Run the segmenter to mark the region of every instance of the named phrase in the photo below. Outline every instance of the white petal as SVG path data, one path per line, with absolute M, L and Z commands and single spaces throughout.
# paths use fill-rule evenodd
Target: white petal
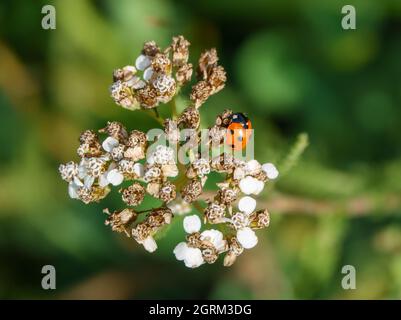
M 257 180 L 255 189 L 253 193 L 253 194 L 257 195 L 261 192 L 263 191 L 264 187 L 264 182 L 263 182 L 259 180 Z
M 194 233 L 199 231 L 201 227 L 201 221 L 198 215 L 192 215 L 184 218 L 183 224 L 185 232 L 190 233 Z
M 234 170 L 233 177 L 236 180 L 240 180 L 244 178 L 245 176 L 245 171 L 241 168 L 237 168 Z
M 206 230 L 202 232 L 200 236 L 201 240 L 209 240 L 213 245 L 216 249 L 218 251 L 223 251 L 225 247 L 225 241 L 224 241 L 222 232 L 219 231 L 214 229 L 209 229 L 211 230 Z
M 74 181 L 73 179 L 74 184 L 78 187 L 83 187 L 84 185 L 80 179 L 77 178 L 79 177 L 74 177 Z
M 137 69 L 142 71 L 146 69 L 151 63 L 150 59 L 145 55 L 141 54 L 143 55 L 138 56 L 138 57 L 135 62 L 135 65 Z
M 185 266 L 189 268 L 194 268 L 198 267 L 204 263 L 201 250 L 197 248 L 194 248 L 188 247 L 186 251 L 186 252 L 184 260 Z
M 258 239 L 254 231 L 248 227 L 238 230 L 237 235 L 237 237 L 236 235 L 238 241 L 245 249 L 249 249 L 254 247 L 258 243 Z
M 79 166 L 78 167 L 78 176 L 81 180 L 82 179 L 87 175 L 86 160 L 84 159 L 82 159 Z
M 151 153 L 148 152 L 147 155 L 147 159 L 146 157 L 147 163 L 151 165 L 155 163 L 154 154 L 153 152 Z
M 84 179 L 84 184 L 85 188 L 86 188 L 90 189 L 92 186 L 95 180 L 95 178 L 91 176 L 87 175 Z
M 166 177 L 175 177 L 177 176 L 179 172 L 178 167 L 174 164 L 167 164 L 162 166 L 163 175 Z
M 74 199 L 78 199 L 79 197 L 77 193 L 78 186 L 73 182 L 71 181 L 69 184 L 68 189 L 68 193 L 70 197 L 70 198 Z
M 103 188 L 107 186 L 109 183 L 108 179 L 107 181 L 107 176 L 108 172 L 107 172 L 103 173 L 103 174 L 99 176 L 98 181 L 98 185 Z
M 109 182 L 110 183 L 115 186 L 119 185 L 123 182 L 124 178 L 123 174 L 117 169 L 112 169 L 114 170 L 109 171 L 107 175 L 107 179 Z
M 149 81 L 151 78 L 154 72 L 152 68 L 150 67 L 149 67 L 144 71 L 143 75 L 143 79 L 146 81 Z
M 157 245 L 153 237 L 151 236 L 150 236 L 146 238 L 142 243 L 146 251 L 147 250 L 149 252 L 153 252 L 157 249 Z
M 252 213 L 255 210 L 256 206 L 256 200 L 248 196 L 247 196 L 240 198 L 238 205 L 238 209 L 244 213 L 248 214 L 248 215 Z
M 119 143 L 118 140 L 112 137 L 108 137 L 103 141 L 102 146 L 105 151 L 110 152 L 116 147 L 117 147 Z
M 248 174 L 252 174 L 258 172 L 261 168 L 261 167 L 260 163 L 256 160 L 251 160 L 247 162 L 245 166 L 245 170 L 246 170 Z
M 240 180 L 239 186 L 241 190 L 243 193 L 248 195 L 254 193 L 257 187 L 257 182 L 258 180 L 250 176 L 248 176 Z
M 144 166 L 140 163 L 135 163 L 133 167 L 134 173 L 139 177 L 143 177 L 144 175 Z
M 262 165 L 262 169 L 266 174 L 269 179 L 273 180 L 277 178 L 279 174 L 278 170 L 277 169 L 274 165 L 275 164 L 270 163 L 266 163 Z
M 176 259 L 180 261 L 184 260 L 186 256 L 186 252 L 188 248 L 187 243 L 185 242 L 180 242 L 175 248 L 173 252 L 175 255 Z

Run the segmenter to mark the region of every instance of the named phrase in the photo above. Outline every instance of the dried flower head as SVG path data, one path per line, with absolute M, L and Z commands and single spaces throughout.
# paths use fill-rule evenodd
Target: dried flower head
M 145 109 L 164 128 L 154 133 L 136 130 L 128 131 L 122 123 L 110 120 L 100 131 L 86 130 L 80 136 L 77 152 L 81 160 L 76 162 L 71 161 L 59 166 L 60 177 L 68 184 L 68 195 L 86 204 L 99 201 L 107 196 L 112 187 L 126 183 L 120 190 L 122 202 L 129 207 L 111 212 L 105 209 L 107 216 L 105 223 L 114 231 L 131 237 L 149 252 L 157 250 L 156 236 L 166 226 L 174 221 L 174 215 L 185 215 L 196 209 L 199 213 L 183 217 L 183 227 L 187 235 L 174 249 L 174 255 L 189 268 L 215 263 L 220 255 L 224 255 L 224 266 L 231 266 L 244 250 L 253 248 L 259 242 L 255 230 L 267 227 L 271 221 L 267 209 L 259 209 L 255 196 L 262 192 L 266 183 L 277 178 L 280 173 L 272 163 L 261 164 L 256 159 L 240 158 L 225 141 L 228 134 L 233 134 L 231 125 L 242 126 L 237 120 L 246 116 L 228 109 L 224 110 L 204 135 L 201 129 L 201 119 L 199 108 L 213 95 L 223 89 L 227 80 L 226 70 L 220 65 L 216 49 L 205 50 L 200 56 L 196 70 L 197 82 L 191 85 L 188 103 L 182 111 L 180 102 L 176 104 L 175 97 L 182 92 L 181 88 L 191 81 L 194 66 L 189 61 L 189 41 L 182 36 L 175 36 L 167 48 L 161 48 L 153 41 L 146 42 L 133 60 L 133 64 L 113 70 L 110 94 L 117 105 L 129 110 Z M 207 178 L 213 173 L 221 176 L 223 180 L 216 184 L 218 189 L 213 196 L 204 197 L 206 205 L 200 201 Z M 145 209 L 135 207 L 145 205 L 146 194 L 157 199 L 158 207 Z M 164 104 L 169 104 L 172 114 L 165 120 L 157 109 Z M 210 225 L 218 224 L 218 229 L 202 229 L 202 221 Z M 243 141 L 243 133 L 240 129 L 237 139 Z

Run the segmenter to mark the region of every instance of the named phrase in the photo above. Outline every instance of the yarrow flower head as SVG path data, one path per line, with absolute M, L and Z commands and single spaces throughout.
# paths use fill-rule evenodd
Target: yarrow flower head
M 255 197 L 263 191 L 265 184 L 279 177 L 278 169 L 271 163 L 262 164 L 251 157 L 243 158 L 234 152 L 238 146 L 245 147 L 250 136 L 250 121 L 244 114 L 226 110 L 217 117 L 213 126 L 202 132 L 199 108 L 212 96 L 224 88 L 226 80 L 226 72 L 220 64 L 215 48 L 201 53 L 196 70 L 197 82 L 192 85 L 187 105 L 176 112 L 175 97 L 183 86 L 190 83 L 194 67 L 189 62 L 189 42 L 182 36 L 176 36 L 167 48 L 162 49 L 153 41 L 146 42 L 138 55 L 134 57 L 130 65 L 114 70 L 110 94 L 116 104 L 126 109 L 153 109 L 153 116 L 163 128 L 154 134 L 146 133 L 134 129 L 130 131 L 121 123 L 112 120 L 97 132 L 90 130 L 84 131 L 79 138 L 77 153 L 80 158 L 78 162 L 71 161 L 59 166 L 60 177 L 68 183 L 68 195 L 85 203 L 98 202 L 108 195 L 113 187 L 117 188 L 125 208 L 112 211 L 104 209 L 106 216 L 105 224 L 115 231 L 133 239 L 147 251 L 152 252 L 157 250 L 157 234 L 181 215 L 187 215 L 181 220 L 187 237 L 174 248 L 174 256 L 187 267 L 196 268 L 204 264 L 211 264 L 217 261 L 220 255 L 224 255 L 224 266 L 231 266 L 244 250 L 253 248 L 258 242 L 256 230 L 267 227 L 271 221 L 267 209 L 258 209 L 258 203 Z M 208 178 L 211 174 L 223 176 L 224 180 L 216 184 L 218 188 L 214 195 L 206 197 L 204 191 Z M 161 104 L 170 104 L 172 111 L 171 117 L 162 119 L 157 110 Z M 154 198 L 158 206 L 146 209 L 138 208 L 144 206 L 146 197 Z M 199 214 L 192 214 L 195 208 Z

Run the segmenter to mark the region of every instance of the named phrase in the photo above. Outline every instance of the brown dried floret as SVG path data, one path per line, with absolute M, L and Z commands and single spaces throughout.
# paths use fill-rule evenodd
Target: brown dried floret
M 210 202 L 204 212 L 205 217 L 206 221 L 212 224 L 216 224 L 224 222 L 225 212 L 226 206 L 223 204 L 215 202 Z
M 204 259 L 206 263 L 211 264 L 215 262 L 218 258 L 218 253 L 216 249 L 212 246 L 209 246 L 201 250 L 203 259 Z
M 139 223 L 133 228 L 131 233 L 133 238 L 138 242 L 140 243 L 142 242 L 152 234 L 152 227 L 147 224 L 146 222 L 143 222 Z
M 226 80 L 227 80 L 226 73 L 223 67 L 221 66 L 217 66 L 213 68 L 212 67 L 208 80 L 207 80 L 212 89 L 212 94 L 214 94 L 218 92 L 224 88 Z
M 166 119 L 164 122 L 164 131 L 166 135 L 167 140 L 171 143 L 174 144 L 178 143 L 180 139 L 180 132 L 178 128 L 178 124 L 177 121 L 169 119 Z
M 113 122 L 108 121 L 106 127 L 102 129 L 99 130 L 100 133 L 105 133 L 112 137 L 121 142 L 123 142 L 127 139 L 128 135 L 126 128 L 119 122 L 115 121 L 111 121 Z
M 245 213 L 241 212 L 236 212 L 231 218 L 231 223 L 233 227 L 237 230 L 247 227 L 249 225 L 249 221 L 248 217 Z
M 81 158 L 86 157 L 96 157 L 101 156 L 104 152 L 101 145 L 98 141 L 94 141 L 91 143 L 83 143 L 78 147 L 77 152 L 77 153 Z
M 217 52 L 215 48 L 211 49 L 203 52 L 200 57 L 199 60 L 198 71 L 198 75 L 201 79 L 205 80 L 208 79 L 210 69 L 217 65 L 217 63 L 219 59 L 217 55 Z
M 199 158 L 194 161 L 191 166 L 193 169 L 196 175 L 197 176 L 201 178 L 209 174 L 210 172 L 210 167 L 209 160 L 204 158 Z
M 107 169 L 107 162 L 105 159 L 98 157 L 94 157 L 86 159 L 86 166 L 87 174 L 93 177 L 98 177 L 104 173 Z
M 147 41 L 149 42 L 145 42 L 143 48 L 142 53 L 147 56 L 152 57 L 153 57 L 158 53 L 160 52 L 160 48 L 157 45 L 155 41 Z
M 93 186 L 90 188 L 82 187 L 77 189 L 77 194 L 80 200 L 86 204 L 93 202 L 97 202 L 106 197 L 108 193 L 110 190 L 108 187 L 104 188 L 97 186 Z
M 227 205 L 229 205 L 236 200 L 238 195 L 238 191 L 235 189 L 227 188 L 223 188 L 219 190 L 217 196 L 217 200 L 221 203 Z
M 148 85 L 141 89 L 137 90 L 136 95 L 138 100 L 142 107 L 146 109 L 150 109 L 156 107 L 158 104 L 158 94 L 157 89 L 156 89 L 152 86 Z
M 232 110 L 228 109 L 225 109 L 222 114 L 218 115 L 216 118 L 215 124 L 218 126 L 223 127 L 227 127 L 230 123 L 232 114 L 233 114 Z
M 184 186 L 184 187 L 181 193 L 182 199 L 188 203 L 190 203 L 194 201 L 201 195 L 202 191 L 202 184 L 199 180 L 193 179 L 194 180 L 190 180 L 188 184 Z
M 226 135 L 226 130 L 228 129 L 215 125 L 214 126 L 210 128 L 208 133 L 210 141 L 211 141 L 213 147 L 214 146 L 218 146 L 224 142 L 224 139 Z
M 176 83 L 173 77 L 170 76 L 165 74 L 161 74 L 156 77 L 152 83 L 152 86 L 155 88 L 158 99 L 159 102 L 166 103 L 171 100 L 171 98 L 175 95 L 176 91 Z
M 91 130 L 84 130 L 86 131 L 82 132 L 79 138 L 79 142 L 82 144 L 91 144 L 97 142 L 99 142 L 98 136 L 95 131 Z
M 125 66 L 125 67 L 113 70 L 113 80 L 114 82 L 119 80 L 122 81 L 128 81 L 132 79 L 136 73 L 137 72 L 135 67 L 133 66 Z
M 123 173 L 125 179 L 129 179 L 127 180 L 133 179 L 137 179 L 140 177 L 135 169 L 136 162 L 132 160 L 127 159 L 123 159 L 118 162 L 118 167 L 119 171 Z
M 147 141 L 147 138 L 145 133 L 138 130 L 132 130 L 129 134 L 126 145 L 130 147 L 134 147 L 142 145 L 146 145 Z
M 146 220 L 147 224 L 153 228 L 153 229 L 157 229 L 163 226 L 163 225 L 170 224 L 173 217 L 173 214 L 171 210 L 167 207 L 162 207 L 160 208 L 155 209 L 150 213 L 149 213 L 145 220 Z
M 194 107 L 189 106 L 181 114 L 178 119 L 178 124 L 182 124 L 187 128 L 197 129 L 199 127 L 200 121 L 200 115 L 198 109 Z
M 68 182 L 72 181 L 74 177 L 78 175 L 78 164 L 77 164 L 72 161 L 69 162 L 65 164 L 61 164 L 59 167 L 59 171 L 62 179 Z
M 241 255 L 244 250 L 244 249 L 238 241 L 236 237 L 232 237 L 228 242 L 229 242 L 229 250 L 224 259 L 224 266 L 228 267 L 232 265 L 235 261 L 238 256 Z
M 172 56 L 174 66 L 181 66 L 187 63 L 189 56 L 189 50 L 190 42 L 185 39 L 181 34 L 180 36 L 174 37 L 173 37 L 171 46 L 172 50 Z
M 176 197 L 176 186 L 172 183 L 169 181 L 165 181 L 167 182 L 164 182 L 160 189 L 158 196 L 158 198 L 166 203 L 168 203 L 175 199 Z
M 139 105 L 138 101 L 134 95 L 132 89 L 128 84 L 129 83 L 118 80 L 112 84 L 110 88 L 110 93 L 112 98 L 114 99 L 115 103 L 125 108 L 130 110 L 134 110 L 139 109 Z
M 198 108 L 212 95 L 213 89 L 209 84 L 208 82 L 202 80 L 195 84 L 192 88 L 192 90 L 190 94 L 190 98 L 196 108 Z
M 133 206 L 137 206 L 143 201 L 145 194 L 145 189 L 140 183 L 136 182 L 124 189 L 120 190 L 120 193 L 122 193 L 122 200 L 128 205 Z
M 224 153 L 216 157 L 212 158 L 211 164 L 211 168 L 216 171 L 219 172 L 232 172 L 235 166 L 234 162 L 234 158 L 232 154 L 228 153 Z
M 111 156 L 113 160 L 118 161 L 122 160 L 126 151 L 127 147 L 125 145 L 121 144 L 120 144 L 116 147 L 114 147 L 110 153 Z
M 145 172 L 144 179 L 147 182 L 159 182 L 160 179 L 161 181 L 162 175 L 162 171 L 161 166 L 156 165 L 152 165 L 147 167 Z
M 179 67 L 175 74 L 175 77 L 179 86 L 183 86 L 185 84 L 190 81 L 193 73 L 193 67 L 191 63 L 187 63 Z
M 251 216 L 251 227 L 254 229 L 258 229 L 268 227 L 270 223 L 270 215 L 267 209 L 263 209 L 265 210 L 259 210 Z
M 196 248 L 200 248 L 202 244 L 202 239 L 201 241 L 200 233 L 198 232 L 194 233 L 193 233 L 186 236 L 187 245 L 190 247 Z
M 108 209 L 104 209 L 103 212 L 109 215 L 105 222 L 105 225 L 110 225 L 113 231 L 124 233 L 129 237 L 131 236 L 129 229 L 130 225 L 135 221 L 137 217 L 137 213 L 132 209 L 128 208 L 125 209 L 120 211 L 115 211 L 111 214 Z
M 261 169 L 258 173 L 251 175 L 255 178 L 263 182 L 269 181 L 268 180 L 268 178 L 266 173 L 262 170 Z
M 167 55 L 163 53 L 157 53 L 154 57 L 151 62 L 152 68 L 154 71 L 155 72 L 163 74 L 170 74 L 171 72 L 171 62 Z

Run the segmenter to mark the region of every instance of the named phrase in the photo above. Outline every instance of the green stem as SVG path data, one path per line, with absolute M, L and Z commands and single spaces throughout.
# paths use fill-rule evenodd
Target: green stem
M 199 201 L 195 201 L 192 203 L 195 208 L 199 213 L 203 214 L 204 212 L 204 208 L 200 205 Z
M 171 112 L 173 120 L 174 119 L 177 117 L 178 113 L 177 114 L 176 98 L 174 97 L 170 102 Z
M 163 125 L 164 123 L 164 119 L 161 117 L 160 116 L 156 108 L 155 108 L 151 110 L 149 109 L 147 109 L 145 110 L 149 116 L 150 116 L 160 124 Z

